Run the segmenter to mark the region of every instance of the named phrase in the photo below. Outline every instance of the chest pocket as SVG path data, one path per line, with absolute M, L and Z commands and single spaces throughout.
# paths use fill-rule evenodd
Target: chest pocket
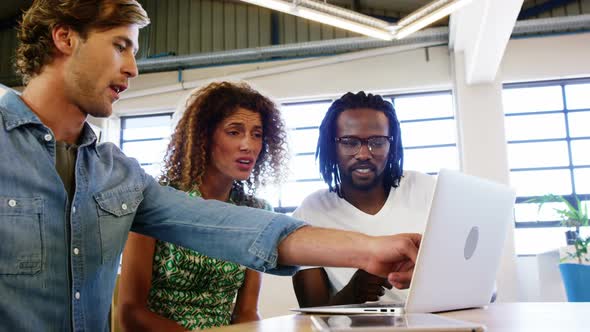
M 42 228 L 41 226 L 43 202 L 41 198 L 29 198 L 0 196 L 0 275 L 30 275 L 35 274 L 41 271 L 43 263 Z
M 139 205 L 143 199 L 143 195 L 140 189 L 126 188 L 119 188 L 95 194 L 94 197 L 97 204 L 97 208 L 99 220 L 99 230 L 100 234 L 102 262 L 107 263 L 119 258 L 125 241 Z

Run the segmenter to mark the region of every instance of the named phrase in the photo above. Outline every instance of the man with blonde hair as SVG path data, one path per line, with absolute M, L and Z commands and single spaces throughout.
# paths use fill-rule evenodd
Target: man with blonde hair
M 97 144 L 96 137 L 86 122 L 87 116 L 108 117 L 112 112 L 112 105 L 138 73 L 135 57 L 137 51 L 139 29 L 150 23 L 144 9 L 135 0 L 36 0 L 23 17 L 18 34 L 19 44 L 16 57 L 17 71 L 22 75 L 26 86 L 21 96 L 10 90 L 0 97 L 0 263 L 0 309 L 3 329 L 13 331 L 108 331 L 107 318 L 121 251 L 130 230 L 193 249 L 213 257 L 236 262 L 256 270 L 278 274 L 293 274 L 296 270 L 295 265 L 328 265 L 360 268 L 385 277 L 409 279 L 420 238 L 417 234 L 382 237 L 371 237 L 356 233 L 315 228 L 284 215 L 193 198 L 167 187 L 162 187 L 142 170 L 136 161 L 127 157 L 113 144 Z

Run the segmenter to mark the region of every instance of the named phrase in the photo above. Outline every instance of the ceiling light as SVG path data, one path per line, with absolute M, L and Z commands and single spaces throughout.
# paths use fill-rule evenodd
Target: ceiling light
M 401 39 L 449 15 L 470 2 L 472 0 L 440 0 L 429 4 L 419 9 L 400 20 L 397 24 L 398 29 L 395 34 L 396 39 Z
M 352 21 L 351 21 L 335 16 L 303 7 L 296 7 L 293 13 L 301 17 L 333 26 L 375 38 L 386 40 L 391 40 L 395 37 L 388 30 L 381 30 Z
M 300 17 L 368 36 L 375 38 L 386 40 L 391 40 L 395 37 L 387 28 L 390 23 L 343 8 L 316 1 L 306 0 L 296 0 L 292 1 L 276 0 L 242 0 L 242 1 Z

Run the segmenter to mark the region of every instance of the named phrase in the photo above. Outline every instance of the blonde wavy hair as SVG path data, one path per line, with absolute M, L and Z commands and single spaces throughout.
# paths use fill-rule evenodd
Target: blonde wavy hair
M 91 30 L 103 31 L 126 25 L 136 25 L 140 28 L 147 26 L 150 22 L 146 12 L 138 2 L 133 0 L 35 0 L 30 8 L 24 13 L 17 32 L 18 45 L 15 56 L 15 70 L 21 75 L 25 86 L 34 77 L 41 73 L 43 66 L 52 62 L 56 52 L 52 36 L 53 27 L 67 26 L 79 33 L 85 40 Z
M 211 157 L 211 142 L 214 132 L 223 120 L 234 113 L 240 107 L 257 113 L 261 116 L 263 131 L 263 141 L 262 148 L 249 179 L 242 181 L 233 181 L 232 196 L 238 198 L 235 203 L 258 207 L 263 203 L 254 198 L 255 191 L 263 185 L 282 182 L 288 172 L 286 167 L 288 158 L 287 137 L 284 123 L 276 106 L 270 99 L 262 95 L 245 83 L 214 82 L 194 92 L 187 100 L 185 110 L 172 135 L 165 157 L 165 162 L 160 182 L 184 191 L 198 190 Z

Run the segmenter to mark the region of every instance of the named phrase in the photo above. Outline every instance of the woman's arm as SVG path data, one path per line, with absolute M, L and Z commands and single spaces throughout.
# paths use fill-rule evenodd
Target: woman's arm
M 120 280 L 119 287 L 119 295 L 117 307 L 119 321 L 124 331 L 185 331 L 184 327 L 173 321 L 154 313 L 148 309 L 147 304 L 149 292 L 151 287 L 152 265 L 155 248 L 155 239 L 135 233 L 130 232 L 123 254 Z
M 234 324 L 252 321 L 260 320 L 260 317 L 258 313 L 258 301 L 261 284 L 261 274 L 253 270 L 247 269 L 244 282 L 238 291 L 236 302 L 232 315 L 231 323 Z
M 318 268 L 314 268 L 301 270 L 292 277 L 293 286 L 300 308 L 308 307 L 321 306 L 330 304 L 329 279 L 324 269 L 320 267 Z
M 377 301 L 384 293 L 386 288 L 391 289 L 392 287 L 385 278 L 378 277 L 359 269 L 353 275 L 348 283 L 338 292 L 332 296 L 329 290 L 330 286 L 330 282 L 326 272 L 323 268 L 313 268 L 299 271 L 293 278 L 293 285 L 300 307 L 307 307 L 364 303 L 368 301 Z

